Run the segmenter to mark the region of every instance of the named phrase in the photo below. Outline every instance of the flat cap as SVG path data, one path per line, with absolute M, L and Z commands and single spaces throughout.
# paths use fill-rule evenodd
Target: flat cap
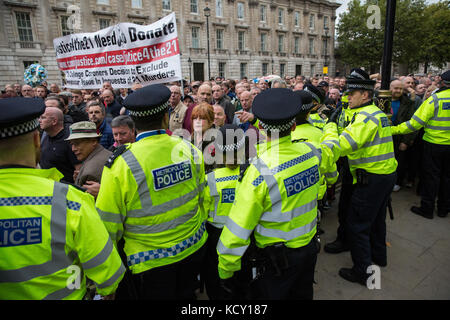
M 355 90 L 374 90 L 374 85 L 375 87 L 376 82 L 375 80 L 371 80 L 368 74 L 363 70 L 359 68 L 355 68 L 351 70 L 350 74 L 347 78 L 347 92 L 349 92 Z
M 329 87 L 329 86 L 328 82 L 324 81 L 321 81 L 318 85 L 318 87 Z
M 97 133 L 97 128 L 95 123 L 90 121 L 81 121 L 73 124 L 69 127 L 70 135 L 64 140 L 71 140 L 87 138 L 97 138 L 102 136 L 101 134 Z
M 325 98 L 325 96 L 322 90 L 318 88 L 311 84 L 305 84 L 304 87 L 303 91 L 309 91 L 311 94 L 313 98 L 317 103 L 322 104 Z
M 252 110 L 255 116 L 259 121 L 262 127 L 266 130 L 271 131 L 275 130 L 284 131 L 290 128 L 295 122 L 295 117 L 299 112 L 302 102 L 292 90 L 285 88 L 273 88 L 264 91 L 256 96 L 255 97 L 252 104 Z
M 130 115 L 134 117 L 151 117 L 156 115 L 167 111 L 169 104 L 169 100 L 171 92 L 167 87 L 161 84 L 155 84 L 153 85 L 149 85 L 135 91 L 126 97 L 123 102 L 123 106 L 128 110 Z
M 296 94 L 297 95 L 301 102 L 301 105 L 299 109 L 299 112 L 304 113 L 306 113 L 310 111 L 315 106 L 313 102 L 313 98 L 310 91 L 301 90 L 299 91 L 293 91 L 295 95 Z
M 43 99 L 16 97 L 8 98 L 0 99 L 0 139 L 3 139 L 22 135 L 33 131 L 39 127 L 39 117 L 45 112 L 45 105 Z

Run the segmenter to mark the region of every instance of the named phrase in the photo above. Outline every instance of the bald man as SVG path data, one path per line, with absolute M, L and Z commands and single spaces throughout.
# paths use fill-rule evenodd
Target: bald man
M 68 127 L 64 128 L 64 117 L 63 113 L 59 108 L 53 107 L 47 107 L 39 119 L 40 127 L 45 133 L 43 135 L 41 141 L 41 155 L 39 165 L 43 169 L 57 168 L 64 176 L 61 181 L 68 183 L 74 183 L 73 176 L 74 170 L 79 169 L 81 165 L 80 161 L 77 160 L 71 149 L 69 142 L 64 140 L 69 136 L 69 132 Z

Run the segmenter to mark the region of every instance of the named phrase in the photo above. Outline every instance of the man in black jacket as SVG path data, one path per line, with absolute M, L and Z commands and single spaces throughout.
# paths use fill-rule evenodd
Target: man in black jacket
M 408 169 L 412 164 L 412 155 L 410 150 L 413 145 L 417 132 L 413 132 L 406 135 L 399 135 L 393 136 L 395 156 L 398 162 L 397 173 L 397 181 L 394 187 L 393 191 L 399 191 L 409 170 Z M 415 111 L 415 102 L 412 100 L 404 93 L 402 81 L 398 80 L 393 80 L 390 85 L 390 89 L 392 96 L 392 100 L 391 105 L 393 113 L 392 116 L 392 122 L 394 126 L 410 119 Z M 413 183 L 409 180 L 412 178 L 408 176 L 408 184 Z

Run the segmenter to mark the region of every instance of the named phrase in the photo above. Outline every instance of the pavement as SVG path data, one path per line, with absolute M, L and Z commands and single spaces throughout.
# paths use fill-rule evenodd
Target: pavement
M 352 267 L 352 260 L 349 252 L 334 254 L 325 253 L 322 245 L 335 240 L 338 223 L 337 216 L 338 193 L 330 209 L 323 214 L 321 227 L 326 232 L 321 235 L 322 249 L 318 256 L 315 275 L 314 300 L 450 300 L 450 216 L 444 218 L 438 217 L 436 212 L 432 221 L 412 213 L 409 208 L 414 205 L 420 205 L 420 198 L 415 193 L 415 189 L 401 187 L 400 191 L 392 193 L 392 203 L 394 214 L 394 220 L 390 220 L 388 214 L 386 219 L 387 229 L 387 246 L 388 266 L 380 268 L 381 277 L 380 289 L 369 289 L 364 286 L 346 281 L 338 275 L 338 270 L 342 267 Z

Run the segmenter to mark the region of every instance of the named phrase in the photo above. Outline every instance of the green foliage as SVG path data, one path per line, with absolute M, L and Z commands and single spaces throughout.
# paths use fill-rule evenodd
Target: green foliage
M 416 69 L 420 63 L 432 63 L 440 67 L 450 59 L 450 33 L 450 1 L 446 0 L 435 4 L 427 5 L 424 0 L 397 0 L 394 31 L 393 55 L 392 59 L 394 63 L 407 65 L 410 70 Z M 381 64 L 384 44 L 384 35 L 386 12 L 386 0 L 368 0 L 363 3 L 359 0 L 354 0 L 348 4 L 348 11 L 340 15 L 340 22 L 337 26 L 337 38 L 338 46 L 336 53 L 344 63 L 353 66 L 364 66 L 371 72 L 376 72 Z M 372 4 L 379 5 L 381 17 L 380 23 L 381 29 L 369 29 L 366 22 L 372 14 L 367 12 L 367 7 Z

